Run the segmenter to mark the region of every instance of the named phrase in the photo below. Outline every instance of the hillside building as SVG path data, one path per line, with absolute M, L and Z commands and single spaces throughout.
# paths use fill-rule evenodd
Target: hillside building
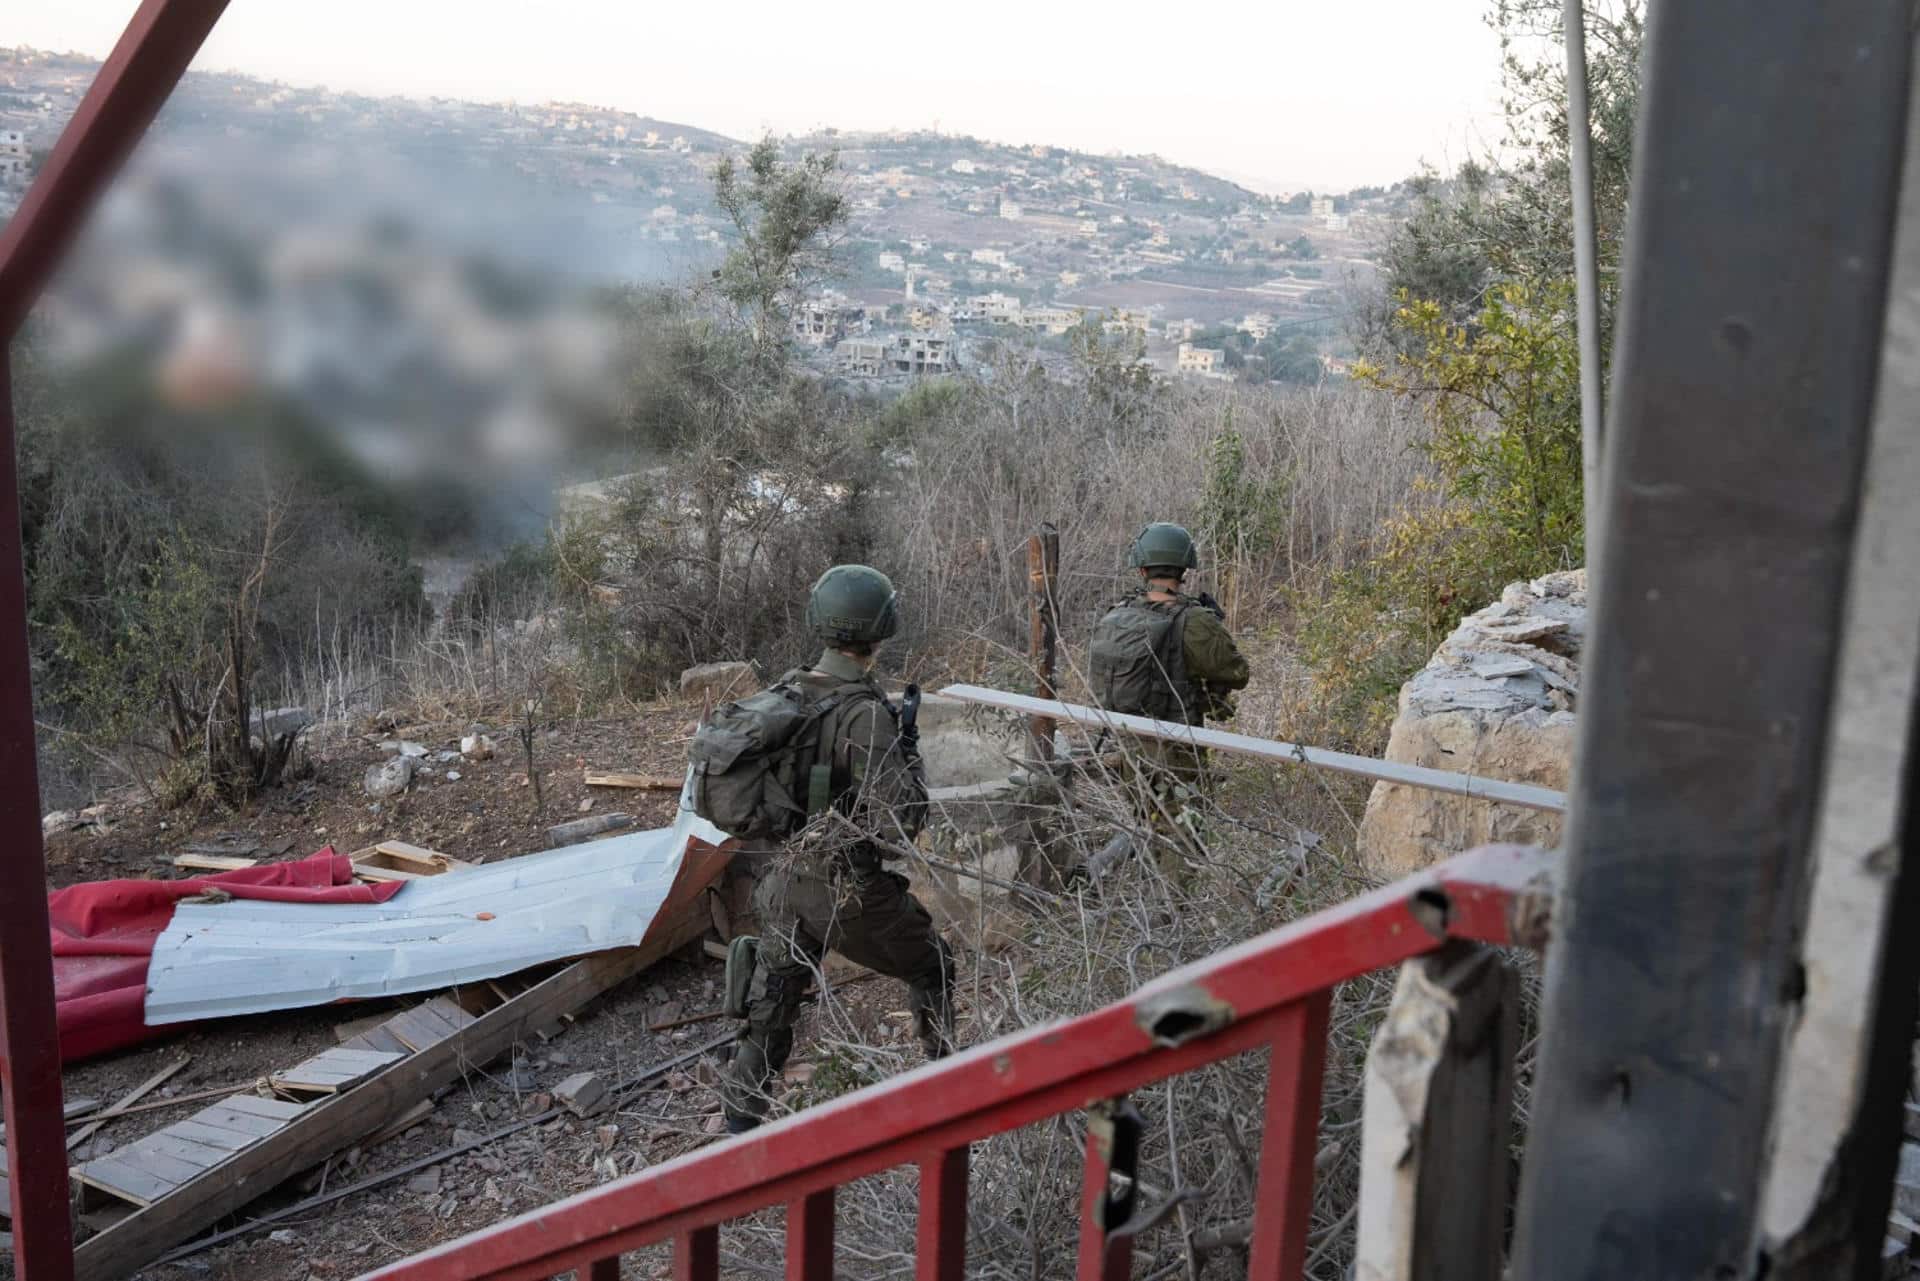
M 1177 350 L 1176 371 L 1183 375 L 1214 376 L 1223 371 L 1224 353 L 1222 349 L 1195 347 L 1189 342 L 1181 342 Z

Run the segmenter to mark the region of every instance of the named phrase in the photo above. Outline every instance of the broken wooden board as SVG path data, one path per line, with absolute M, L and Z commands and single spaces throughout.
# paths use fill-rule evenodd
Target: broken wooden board
M 195 1181 L 287 1125 L 304 1112 L 304 1105 L 243 1094 L 205 1108 L 190 1118 L 74 1168 L 71 1173 L 86 1197 L 97 1192 L 142 1208 Z
M 275 1089 L 294 1094 L 334 1094 L 351 1087 L 374 1072 L 405 1057 L 404 1053 L 337 1047 L 325 1051 L 292 1068 L 271 1075 L 268 1080 Z
M 211 1171 L 153 1200 L 81 1245 L 75 1255 L 76 1281 L 116 1281 L 135 1272 L 173 1246 L 241 1208 L 294 1175 L 396 1123 L 434 1091 L 491 1060 L 602 993 L 698 939 L 710 927 L 703 892 L 725 867 L 731 851 L 722 849 L 717 857 L 689 858 L 640 946 L 600 953 L 574 963 L 440 1041 L 376 1072 L 350 1091 L 309 1105 L 296 1122 L 277 1128 Z
M 471 868 L 476 864 L 402 841 L 386 840 L 356 851 L 349 856 L 357 879 L 373 883 L 413 880 Z
M 585 774 L 585 784 L 590 787 L 603 787 L 678 793 L 682 790 L 685 780 L 681 778 L 618 772 L 587 770 Z
M 257 866 L 260 860 L 248 857 L 195 853 L 190 852 L 176 855 L 172 861 L 174 868 L 184 870 L 221 872 L 244 869 Z

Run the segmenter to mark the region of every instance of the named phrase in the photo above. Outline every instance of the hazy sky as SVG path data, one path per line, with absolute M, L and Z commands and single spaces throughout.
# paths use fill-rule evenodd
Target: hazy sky
M 1482 20 L 1487 0 L 1346 0 L 1338 4 L 1245 0 L 1221 5 L 1100 5 L 1078 0 L 973 0 L 969 3 L 649 2 L 645 0 L 233 0 L 195 66 L 372 93 L 531 101 L 562 98 L 612 106 L 742 137 L 832 125 L 852 129 L 933 127 L 1011 142 L 1043 142 L 1095 151 L 1148 152 L 1274 189 L 1346 187 L 1398 179 L 1426 160 L 1445 168 L 1497 142 L 1497 42 Z M 0 42 L 104 55 L 134 7 L 134 0 L 3 0 Z

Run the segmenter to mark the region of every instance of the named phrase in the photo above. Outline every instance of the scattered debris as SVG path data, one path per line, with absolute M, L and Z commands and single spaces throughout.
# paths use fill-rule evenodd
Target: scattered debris
M 357 878 L 368 881 L 409 880 L 474 867 L 472 863 L 401 841 L 389 840 L 355 852 L 350 856 Z
M 260 862 L 257 858 L 193 853 L 181 853 L 171 861 L 175 869 L 199 871 L 233 871 L 255 866 Z
M 378 799 L 397 795 L 405 791 L 411 782 L 417 762 L 413 757 L 397 756 L 377 765 L 369 766 L 363 778 L 363 791 L 370 797 Z
M 162 1256 L 158 1261 L 167 1264 L 252 1233 L 278 1222 L 307 1214 L 315 1209 L 408 1177 L 479 1147 L 490 1145 L 534 1126 L 553 1122 L 560 1109 L 550 1107 L 481 1137 L 469 1147 L 451 1147 L 399 1167 L 277 1210 L 234 1228 L 213 1234 Z M 668 1075 L 685 1064 L 730 1044 L 737 1034 L 730 1033 L 648 1069 L 621 1084 L 618 1093 L 625 1093 Z M 717 1113 L 713 1121 L 724 1123 Z
M 485 761 L 493 758 L 497 749 L 493 740 L 483 733 L 471 733 L 461 739 L 460 754 L 470 761 Z
M 615 772 L 598 771 L 589 769 L 585 773 L 585 782 L 587 786 L 670 792 L 679 792 L 683 787 L 684 779 L 674 777 Z
M 570 1076 L 554 1088 L 554 1096 L 560 1103 L 577 1116 L 584 1118 L 594 1116 L 610 1108 L 613 1101 L 605 1083 L 596 1073 L 586 1072 Z
M 604 1153 L 611 1151 L 618 1139 L 620 1132 L 618 1125 L 604 1125 L 596 1128 L 595 1135 L 600 1151 Z
M 550 845 L 556 848 L 578 843 L 598 834 L 631 825 L 635 820 L 632 815 L 616 811 L 572 821 L 547 828 L 546 837 Z
M 441 1169 L 436 1165 L 410 1178 L 406 1184 L 406 1190 L 412 1193 L 429 1195 L 439 1193 L 441 1186 Z
M 290 1229 L 279 1229 L 270 1233 L 268 1238 L 271 1243 L 289 1245 L 297 1244 L 299 1239 L 296 1233 Z

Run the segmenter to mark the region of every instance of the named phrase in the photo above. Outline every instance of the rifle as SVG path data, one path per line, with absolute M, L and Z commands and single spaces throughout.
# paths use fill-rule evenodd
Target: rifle
M 899 740 L 911 754 L 918 755 L 918 744 L 917 716 L 921 703 L 921 689 L 917 684 L 909 683 L 903 692 L 898 722 L 898 732 Z
M 1220 621 L 1225 622 L 1226 618 L 1223 608 L 1209 592 L 1201 591 L 1195 598 L 1199 604 L 1214 614 Z

